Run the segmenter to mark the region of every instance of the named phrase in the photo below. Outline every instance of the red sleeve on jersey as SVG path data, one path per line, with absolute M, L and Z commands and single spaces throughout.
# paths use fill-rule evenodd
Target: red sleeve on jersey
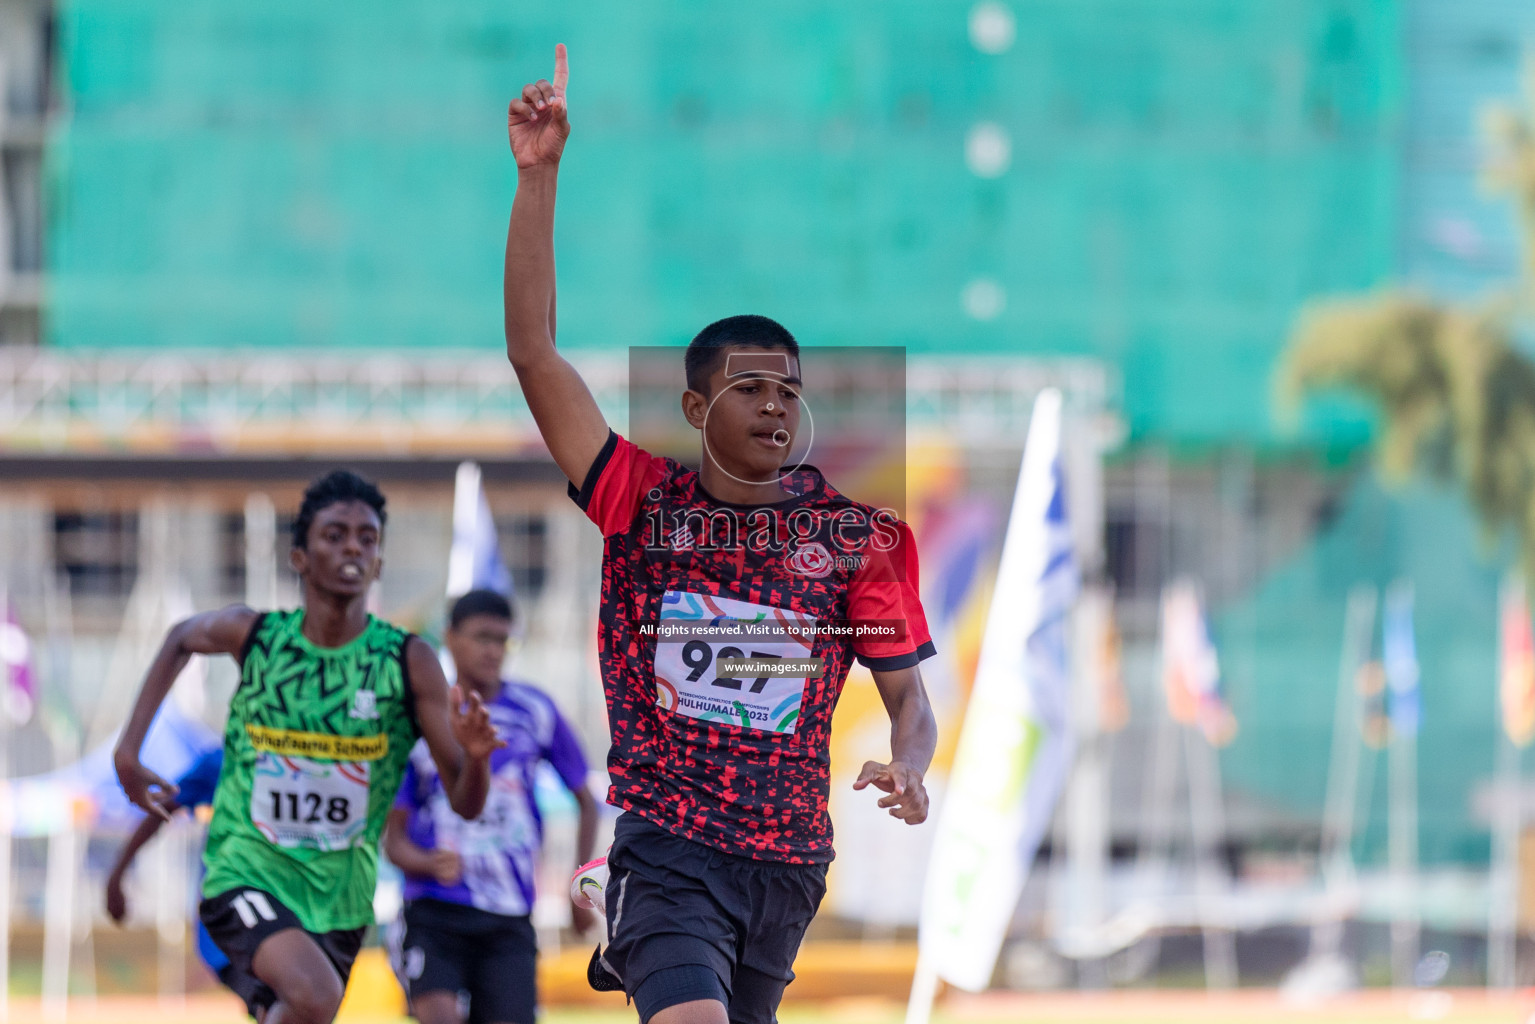
M 630 526 L 638 512 L 642 496 L 664 478 L 665 472 L 662 461 L 610 430 L 608 438 L 589 470 L 581 489 L 569 484 L 569 495 L 606 536 L 622 531 Z
M 888 552 L 874 551 L 849 585 L 849 619 L 852 624 L 890 624 L 897 628 L 897 636 L 887 640 L 874 635 L 855 638 L 852 644 L 859 661 L 872 670 L 889 671 L 913 666 L 936 653 L 919 596 L 917 550 L 909 528 L 903 522 L 900 526 L 900 539 L 895 549 Z

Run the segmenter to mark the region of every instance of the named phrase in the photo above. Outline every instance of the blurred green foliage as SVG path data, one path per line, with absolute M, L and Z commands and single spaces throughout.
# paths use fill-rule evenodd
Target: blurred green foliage
M 1495 106 L 1484 120 L 1492 154 L 1485 180 L 1493 191 L 1509 196 L 1525 248 L 1522 275 L 1493 297 L 1474 303 L 1452 304 L 1398 291 L 1317 304 L 1303 315 L 1282 360 L 1278 380 L 1281 405 L 1293 411 L 1308 393 L 1342 387 L 1365 395 L 1380 409 L 1379 462 L 1388 478 L 1400 482 L 1416 472 L 1462 484 L 1490 542 L 1511 529 L 1519 539 L 1527 572 L 1535 571 L 1535 362 L 1514 344 L 1521 326 L 1529 326 L 1535 295 L 1535 61 L 1531 61 L 1527 76 L 1528 108 L 1523 114 Z

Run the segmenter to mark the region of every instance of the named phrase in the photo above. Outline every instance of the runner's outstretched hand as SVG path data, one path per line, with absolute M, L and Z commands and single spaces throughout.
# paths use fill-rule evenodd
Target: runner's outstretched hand
M 141 763 L 137 757 L 119 754 L 114 760 L 114 767 L 122 788 L 130 802 L 147 812 L 155 815 L 167 822 L 171 820 L 171 809 L 175 803 L 178 787 L 164 779 Z
M 506 746 L 505 742 L 499 738 L 481 698 L 477 693 L 469 692 L 466 698 L 462 687 L 455 685 L 450 692 L 450 723 L 454 737 L 469 759 L 486 759 L 493 751 Z
M 118 874 L 110 875 L 105 890 L 105 905 L 108 915 L 116 924 L 120 925 L 125 921 L 127 910 L 126 898 L 122 885 L 122 879 Z
M 853 786 L 854 790 L 862 790 L 871 785 L 888 795 L 878 801 L 878 807 L 889 809 L 891 815 L 913 825 L 922 823 L 926 819 L 928 811 L 928 799 L 921 772 L 899 761 L 893 761 L 887 764 L 867 761 Z
M 519 170 L 542 165 L 557 165 L 570 132 L 566 99 L 566 88 L 569 76 L 565 44 L 557 44 L 553 82 L 542 79 L 524 87 L 520 97 L 511 101 L 508 110 L 508 131 L 511 148 Z

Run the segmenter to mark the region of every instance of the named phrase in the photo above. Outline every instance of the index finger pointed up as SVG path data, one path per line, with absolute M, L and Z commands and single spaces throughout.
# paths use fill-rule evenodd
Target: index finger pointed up
M 557 97 L 563 99 L 565 96 L 569 75 L 566 45 L 561 43 L 556 45 L 555 68 L 552 83 Z

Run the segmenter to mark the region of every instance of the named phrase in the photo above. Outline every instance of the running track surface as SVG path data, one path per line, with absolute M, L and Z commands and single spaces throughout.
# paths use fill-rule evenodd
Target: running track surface
M 1273 990 L 1248 990 L 1211 996 L 1200 992 L 1131 991 L 1096 994 L 1072 994 L 948 996 L 933 1017 L 934 1024 L 1017 1021 L 1032 1024 L 1170 1024 L 1181 1022 L 1200 1024 L 1375 1024 L 1379 1022 L 1441 1021 L 1445 1024 L 1526 1024 L 1535 1012 L 1535 990 L 1493 995 L 1480 990 L 1445 990 L 1410 993 L 1375 991 L 1355 994 L 1316 1007 L 1285 1003 Z M 181 1006 L 160 1003 L 153 997 L 104 997 L 92 1003 L 77 1001 L 69 1005 L 67 1024 L 239 1024 L 247 1019 L 231 996 L 217 994 L 188 997 Z M 904 1007 L 894 1000 L 861 999 L 787 1005 L 780 1015 L 782 1024 L 902 1024 Z M 542 1014 L 542 1024 L 633 1024 L 633 1013 L 552 1008 Z M 60 1018 L 46 1016 L 36 999 L 12 999 L 10 1006 L 10 1024 L 47 1024 Z M 400 1024 L 404 1018 L 348 1016 L 339 1024 Z

